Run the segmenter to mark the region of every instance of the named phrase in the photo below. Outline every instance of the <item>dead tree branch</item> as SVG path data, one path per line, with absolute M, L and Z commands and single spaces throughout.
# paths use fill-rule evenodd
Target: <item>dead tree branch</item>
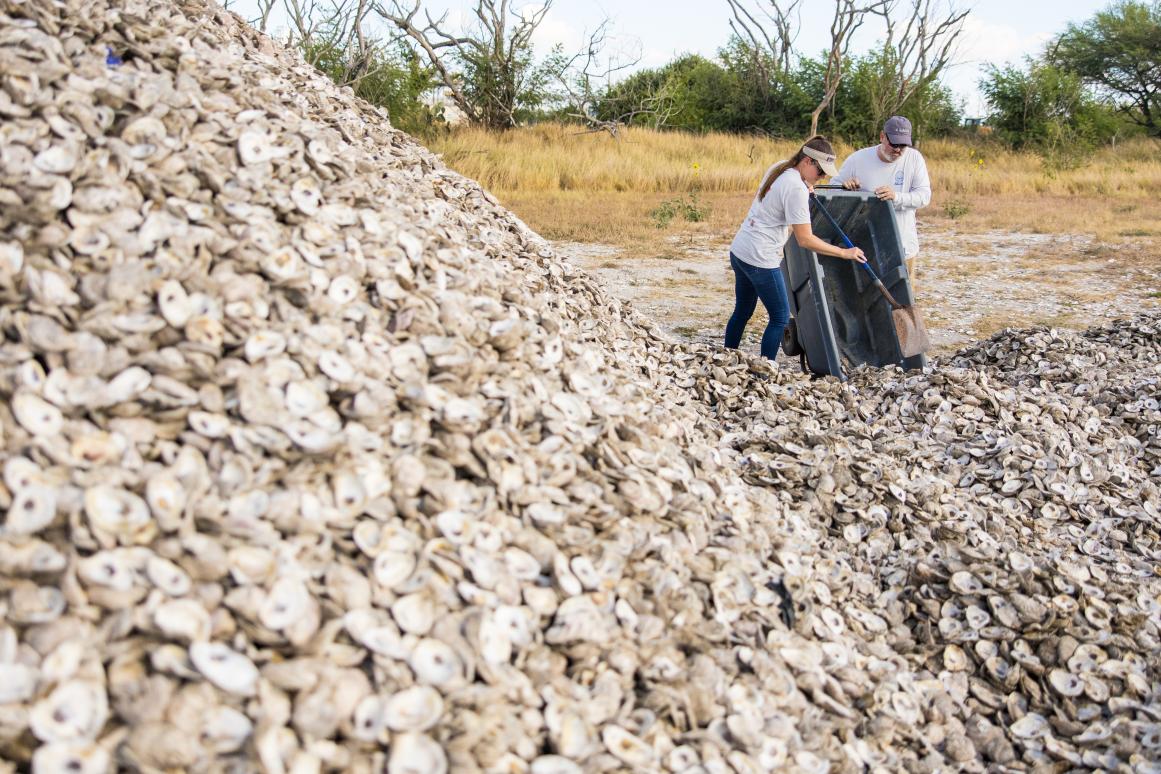
M 956 43 L 963 29 L 963 23 L 970 11 L 957 9 L 954 2 L 936 4 L 933 0 L 913 0 L 911 10 L 895 49 L 897 65 L 897 79 L 894 110 L 903 105 L 915 92 L 936 79 L 954 56 Z M 889 27 L 889 45 L 893 31 L 892 23 Z
M 272 11 L 276 4 L 277 0 L 257 0 L 256 4 L 257 15 L 248 21 L 251 25 L 261 32 L 266 33 L 268 30 L 268 24 Z M 232 2 L 227 1 L 222 4 L 225 9 L 232 10 Z
M 877 122 L 896 111 L 914 95 L 937 79 L 955 55 L 955 46 L 969 11 L 958 9 L 955 0 L 905 0 L 906 16 L 895 13 L 901 0 L 835 0 L 830 32 L 831 40 L 824 67 L 822 93 L 811 115 L 811 134 L 817 133 L 820 115 L 831 105 L 843 78 L 853 34 L 871 17 L 881 17 L 884 25 L 883 62 L 885 69 L 871 96 Z M 799 23 L 799 0 L 727 0 L 733 15 L 730 24 L 735 33 L 751 50 L 765 54 L 784 72 L 789 69 L 794 52 L 794 39 Z M 768 82 L 763 61 L 756 61 L 757 68 Z
M 818 104 L 811 113 L 811 135 L 816 134 L 820 115 L 831 103 L 837 91 L 842 79 L 851 39 L 854 33 L 864 22 L 868 14 L 878 14 L 888 7 L 890 0 L 871 0 L 865 3 L 860 3 L 855 0 L 836 0 L 831 26 L 831 44 L 827 59 L 824 73 L 823 94 Z
M 435 20 L 425 11 L 425 24 L 415 22 L 423 0 L 390 0 L 376 3 L 374 11 L 392 25 L 419 50 L 434 70 L 438 81 L 469 121 L 492 128 L 504 128 L 515 125 L 517 111 L 527 99 L 535 100 L 544 72 L 533 60 L 533 36 L 552 6 L 552 0 L 518 10 L 512 8 L 512 0 L 477 0 L 474 11 L 475 28 L 455 35 L 447 29 L 447 13 Z
M 639 115 L 654 114 L 657 106 L 652 98 L 647 98 L 640 103 L 614 115 L 602 117 L 596 113 L 601 91 L 609 86 L 616 75 L 636 66 L 642 60 L 639 52 L 631 56 L 606 55 L 609 42 L 610 20 L 605 18 L 589 36 L 585 47 L 569 58 L 560 60 L 555 68 L 554 75 L 563 94 L 569 116 L 586 125 L 585 133 L 606 132 L 618 140 L 620 128 Z
M 786 73 L 790 70 L 795 38 L 800 27 L 800 8 L 802 0 L 779 1 L 771 0 L 754 10 L 749 9 L 746 0 L 727 0 L 733 16 L 729 23 L 732 31 L 741 39 L 746 40 L 753 51 L 769 53 L 780 73 Z M 764 62 L 757 62 L 758 67 L 765 70 Z M 766 73 L 768 80 L 776 73 Z
M 420 9 L 420 0 L 416 0 L 410 8 L 406 8 L 397 0 L 392 0 L 388 5 L 376 4 L 373 9 L 380 17 L 394 25 L 401 35 L 409 40 L 420 49 L 435 72 L 440 85 L 447 90 L 455 104 L 471 122 L 478 123 L 480 115 L 464 92 L 461 80 L 453 70 L 447 55 L 455 52 L 472 42 L 469 37 L 452 35 L 442 30 L 447 20 L 447 13 L 436 20 L 425 12 L 426 24 L 422 27 L 416 26 L 415 19 Z

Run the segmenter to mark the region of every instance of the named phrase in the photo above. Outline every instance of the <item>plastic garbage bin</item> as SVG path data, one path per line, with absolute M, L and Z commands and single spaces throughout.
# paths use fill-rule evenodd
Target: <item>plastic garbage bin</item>
M 889 306 L 871 282 L 869 275 L 852 261 L 826 256 L 801 248 L 793 237 L 786 243 L 782 268 L 797 336 L 811 373 L 846 379 L 844 369 L 863 364 L 878 366 L 899 365 L 907 369 L 924 367 L 927 361 L 923 354 L 907 358 L 902 357 Z M 860 247 L 888 290 L 903 305 L 913 304 L 914 300 L 906 270 L 903 249 L 893 208 L 870 193 L 818 190 L 818 198 L 854 244 Z M 834 228 L 812 204 L 812 230 L 823 240 L 836 245 L 844 244 Z

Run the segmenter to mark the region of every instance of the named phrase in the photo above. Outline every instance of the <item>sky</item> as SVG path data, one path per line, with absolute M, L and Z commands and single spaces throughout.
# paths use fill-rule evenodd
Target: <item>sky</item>
M 554 0 L 534 38 L 538 52 L 547 53 L 554 44 L 562 44 L 568 53 L 581 50 L 589 35 L 604 19 L 609 21 L 607 53 L 621 52 L 621 61 L 637 60 L 637 68 L 662 66 L 682 54 L 697 53 L 712 59 L 730 38 L 731 13 L 726 0 Z M 954 63 L 941 79 L 963 103 L 966 117 L 983 117 L 987 108 L 978 87 L 983 65 L 1021 64 L 1026 55 L 1039 53 L 1047 41 L 1064 30 L 1070 22 L 1081 23 L 1110 5 L 1113 0 L 932 0 L 943 7 L 949 2 L 971 10 L 959 39 Z M 834 3 L 822 0 L 805 0 L 795 47 L 800 52 L 816 55 L 829 46 L 829 29 Z M 475 0 L 422 0 L 434 17 L 447 10 L 451 27 L 471 19 Z M 851 53 L 868 50 L 882 31 L 870 21 L 852 41 Z M 234 0 L 229 6 L 249 19 L 256 0 Z M 541 6 L 544 0 L 511 0 L 515 10 Z M 909 5 L 908 0 L 897 0 L 900 6 Z

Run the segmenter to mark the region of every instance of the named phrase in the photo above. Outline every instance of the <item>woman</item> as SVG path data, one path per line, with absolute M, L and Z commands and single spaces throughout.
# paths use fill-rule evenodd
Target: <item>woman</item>
M 809 139 L 791 159 L 776 164 L 768 171 L 745 220 L 730 246 L 730 262 L 735 275 L 735 309 L 726 327 L 725 347 L 736 349 L 759 298 L 768 312 L 769 322 L 762 337 L 761 355 L 771 360 L 775 359 L 789 315 L 787 294 L 780 268 L 784 246 L 792 231 L 799 246 L 817 253 L 865 263 L 865 256 L 860 248 L 839 248 L 824 241 L 812 233 L 808 195 L 821 178 L 838 174 L 832 146 L 823 136 L 816 136 Z

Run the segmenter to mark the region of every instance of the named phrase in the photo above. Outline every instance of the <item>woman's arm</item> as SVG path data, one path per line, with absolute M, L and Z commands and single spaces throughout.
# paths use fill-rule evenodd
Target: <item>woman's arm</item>
M 795 238 L 799 246 L 817 253 L 865 263 L 866 259 L 862 250 L 858 247 L 846 248 L 841 248 L 830 244 L 813 234 L 811 223 L 799 223 L 791 226 Z

